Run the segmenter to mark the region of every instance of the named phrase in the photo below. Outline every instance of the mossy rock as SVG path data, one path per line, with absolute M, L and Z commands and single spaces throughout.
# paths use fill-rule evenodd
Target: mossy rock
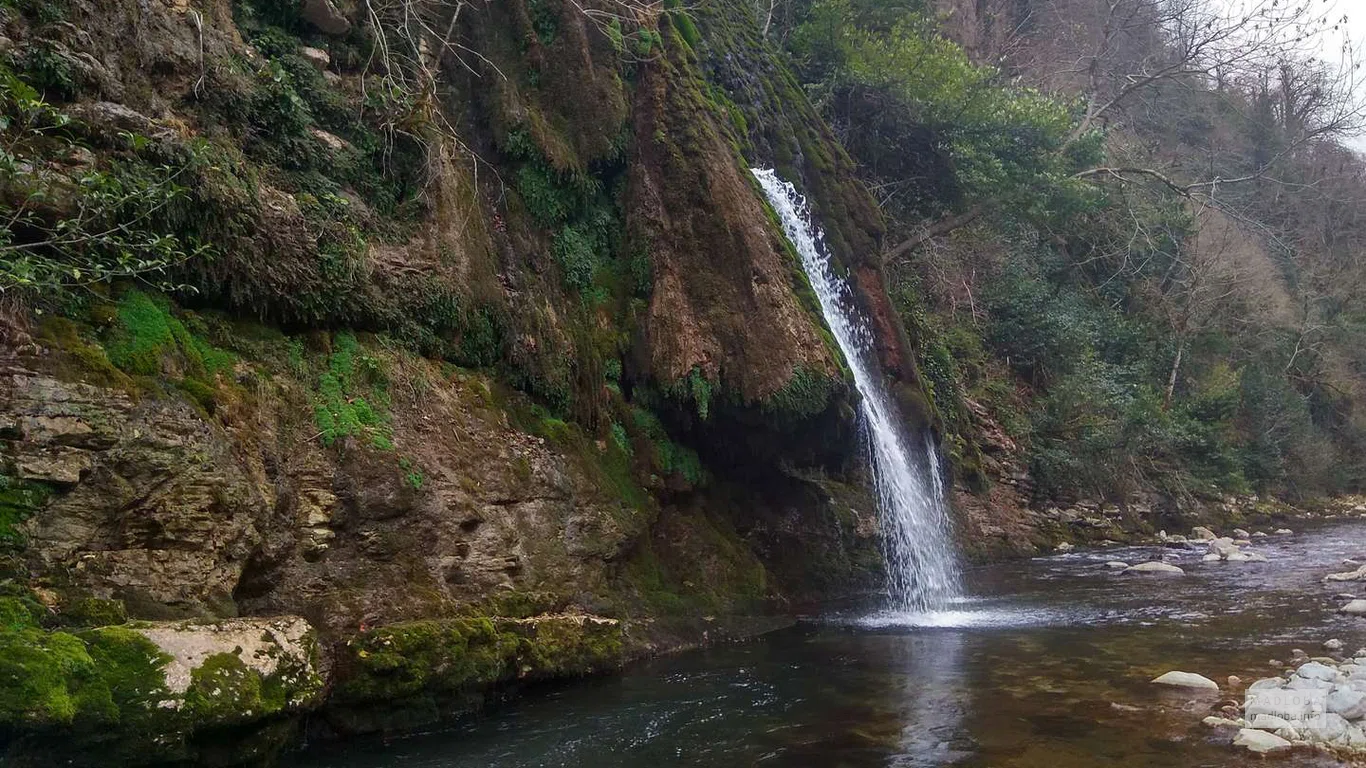
M 300 618 L 283 617 L 272 619 L 242 619 L 206 624 L 187 622 L 106 626 L 76 632 L 44 631 L 34 628 L 0 629 L 0 731 L 13 736 L 6 757 L 19 765 L 61 762 L 73 765 L 145 764 L 163 762 L 200 762 L 235 763 L 245 756 L 259 757 L 265 746 L 283 747 L 284 739 L 259 737 L 258 732 L 275 734 L 280 718 L 310 709 L 319 702 L 323 688 L 318 650 L 310 626 Z M 84 605 L 90 620 L 116 619 L 119 611 L 106 600 Z M 218 738 L 231 731 L 232 739 Z
M 63 600 L 54 621 L 58 626 L 79 628 L 86 627 L 98 627 L 124 624 L 128 619 L 126 609 L 122 601 L 90 597 L 81 597 L 68 600 Z
M 374 629 L 348 643 L 339 665 L 338 679 L 327 713 L 330 724 L 340 730 L 351 733 L 410 729 L 477 709 L 495 687 L 521 681 L 589 674 L 619 667 L 622 659 L 622 633 L 617 621 L 588 616 L 541 616 L 519 619 L 478 617 L 410 622 Z

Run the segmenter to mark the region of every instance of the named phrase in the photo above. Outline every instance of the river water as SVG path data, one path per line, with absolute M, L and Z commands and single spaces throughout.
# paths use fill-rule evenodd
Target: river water
M 1202 563 L 1201 552 L 1144 547 L 1089 551 L 971 569 L 964 575 L 972 598 L 914 628 L 860 619 L 861 613 L 835 611 L 750 643 L 695 651 L 635 664 L 621 675 L 542 687 L 449 730 L 396 739 L 350 742 L 302 754 L 295 764 L 311 768 L 593 766 L 956 766 L 1054 768 L 1105 766 L 1239 766 L 1248 760 L 1198 722 L 1217 701 L 1162 689 L 1147 681 L 1172 668 L 1201 673 L 1222 683 L 1229 673 L 1249 680 L 1276 673 L 1269 659 L 1287 659 L 1296 646 L 1316 656 L 1324 639 L 1343 639 L 1349 652 L 1366 644 L 1366 620 L 1338 616 L 1334 594 L 1366 585 L 1320 583 L 1345 557 L 1366 555 L 1366 523 L 1353 522 L 1257 540 L 1255 549 L 1270 558 L 1266 563 Z M 1173 553 L 1188 575 L 1176 577 L 1123 576 L 1104 567 L 1106 560 L 1140 561 Z M 1282 764 L 1333 764 L 1299 754 Z

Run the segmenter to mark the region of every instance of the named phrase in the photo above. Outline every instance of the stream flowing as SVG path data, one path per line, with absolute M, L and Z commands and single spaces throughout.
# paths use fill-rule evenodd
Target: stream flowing
M 751 169 L 783 226 L 784 233 L 800 257 L 805 272 L 818 299 L 824 317 L 849 366 L 860 398 L 860 416 L 879 507 L 890 607 L 874 619 L 915 624 L 926 622 L 961 598 L 960 573 L 935 445 L 927 432 L 917 442 L 905 433 L 904 422 L 882 372 L 870 323 L 864 315 L 847 280 L 841 276 L 824 243 L 824 233 L 814 221 L 806 201 L 793 186 L 768 169 Z
M 967 569 L 963 580 L 974 596 L 962 614 L 946 613 L 937 626 L 851 625 L 836 610 L 749 643 L 693 651 L 631 665 L 621 675 L 549 684 L 450 729 L 398 739 L 353 741 L 297 755 L 299 768 L 485 768 L 718 766 L 1056 768 L 1244 766 L 1249 758 L 1200 722 L 1215 701 L 1150 684 L 1150 679 L 1173 668 L 1200 673 L 1221 682 L 1231 673 L 1248 680 L 1277 673 L 1267 660 L 1288 658 L 1296 646 L 1315 655 L 1324 639 L 1340 638 L 1349 651 L 1366 644 L 1366 620 L 1336 614 L 1335 594 L 1361 585 L 1320 583 L 1345 557 L 1366 555 L 1366 522 L 1353 522 L 1256 540 L 1267 563 L 1203 563 L 1203 549 L 1112 548 Z M 1104 566 L 1110 559 L 1136 562 L 1168 555 L 1188 573 L 1178 578 L 1123 575 Z M 1298 754 L 1284 765 L 1331 764 Z M 850 616 L 862 616 L 861 606 L 844 606 Z

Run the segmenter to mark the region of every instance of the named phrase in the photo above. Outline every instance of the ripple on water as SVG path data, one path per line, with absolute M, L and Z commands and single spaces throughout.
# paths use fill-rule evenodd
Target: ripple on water
M 1073 618 L 1061 611 L 1043 608 L 997 607 L 983 606 L 922 612 L 883 611 L 867 615 L 846 618 L 837 622 L 864 629 L 929 628 L 956 629 L 986 629 L 1060 625 L 1072 623 Z

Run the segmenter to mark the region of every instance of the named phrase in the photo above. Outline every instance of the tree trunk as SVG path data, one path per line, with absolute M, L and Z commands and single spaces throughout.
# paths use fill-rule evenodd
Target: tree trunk
M 885 260 L 889 261 L 901 256 L 935 237 L 943 235 L 970 223 L 980 216 L 982 212 L 982 206 L 978 204 L 963 212 L 940 220 L 931 224 L 921 233 L 899 244 L 886 253 Z
M 1184 336 L 1179 342 L 1178 347 L 1169 375 L 1163 405 L 1164 410 L 1169 408 L 1174 396 L 1174 390 L 1176 385 L 1186 343 Z

